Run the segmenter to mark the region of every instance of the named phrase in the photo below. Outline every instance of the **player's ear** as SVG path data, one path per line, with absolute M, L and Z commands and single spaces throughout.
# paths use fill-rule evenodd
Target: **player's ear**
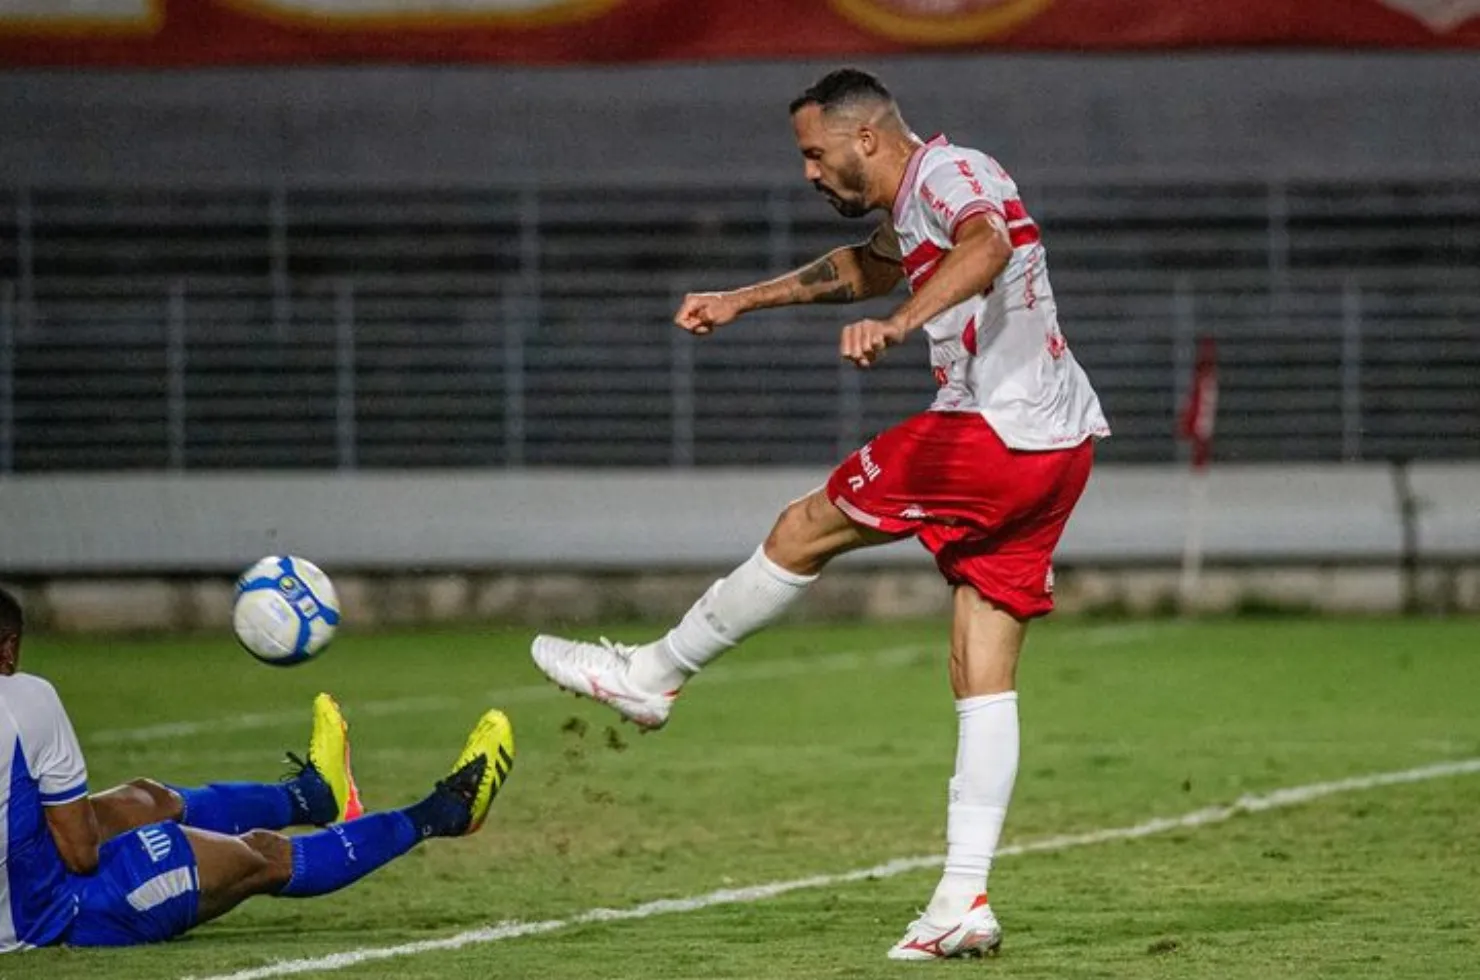
M 857 137 L 860 150 L 864 156 L 872 156 L 877 150 L 880 144 L 877 132 L 870 125 L 861 125 Z

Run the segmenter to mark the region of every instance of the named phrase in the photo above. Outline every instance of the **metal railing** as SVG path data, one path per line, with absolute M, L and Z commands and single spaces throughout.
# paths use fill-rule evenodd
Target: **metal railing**
M 322 186 L 285 188 L 21 188 L 0 199 L 0 348 L 0 472 L 74 469 L 605 465 L 686 466 L 828 463 L 879 429 L 927 405 L 934 391 L 919 338 L 865 374 L 837 360 L 836 329 L 859 311 L 829 306 L 770 311 L 699 342 L 666 325 L 684 290 L 731 286 L 789 268 L 867 230 L 834 217 L 809 191 L 770 186 L 353 188 Z M 1097 181 L 1090 177 L 1022 188 L 1042 225 L 1065 334 L 1099 390 L 1117 435 L 1103 445 L 1103 460 L 1154 461 L 1174 458 L 1173 419 L 1189 376 L 1196 337 L 1208 332 L 1221 342 L 1219 457 L 1246 460 L 1480 456 L 1480 180 L 1292 181 Z

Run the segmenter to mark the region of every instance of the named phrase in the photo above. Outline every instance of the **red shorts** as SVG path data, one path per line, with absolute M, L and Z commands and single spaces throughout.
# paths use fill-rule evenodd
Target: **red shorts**
M 1053 610 L 1051 558 L 1072 510 L 1086 486 L 1093 461 L 1093 440 L 1060 450 L 1025 451 L 1008 448 L 979 413 L 924 412 L 885 431 L 849 457 L 832 472 L 825 489 L 830 500 L 855 522 L 890 534 L 916 536 L 933 555 L 948 583 L 972 585 L 983 597 L 1021 619 L 1039 616 Z

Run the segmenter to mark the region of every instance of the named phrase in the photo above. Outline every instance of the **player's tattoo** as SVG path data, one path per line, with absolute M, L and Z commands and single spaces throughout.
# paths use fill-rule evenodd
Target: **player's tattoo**
M 795 301 L 806 302 L 848 302 L 856 299 L 856 290 L 853 284 L 845 282 L 815 292 L 812 287 L 817 287 L 836 282 L 841 278 L 841 274 L 834 260 L 829 257 L 823 257 L 803 268 L 797 274 L 798 287 L 794 292 Z
M 805 267 L 798 274 L 798 282 L 804 286 L 811 286 L 820 283 L 836 281 L 839 277 L 838 269 L 832 259 L 827 256 Z

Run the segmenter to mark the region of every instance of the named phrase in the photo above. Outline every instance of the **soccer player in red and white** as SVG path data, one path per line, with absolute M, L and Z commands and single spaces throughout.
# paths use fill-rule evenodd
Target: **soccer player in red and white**
M 536 637 L 531 651 L 539 667 L 559 685 L 602 701 L 642 727 L 660 728 L 685 680 L 792 606 L 833 556 L 912 535 L 932 552 L 955 597 L 949 669 L 960 723 L 955 773 L 950 782 L 944 875 L 925 911 L 888 954 L 895 959 L 932 959 L 988 953 L 1000 946 L 1001 930 L 986 900 L 987 879 L 1014 784 L 1020 752 L 1015 671 L 1028 622 L 1052 610 L 1051 555 L 1091 472 L 1094 439 L 1110 434 L 1096 395 L 1060 332 L 1039 231 L 1009 175 L 988 155 L 935 138 L 927 142 L 912 134 L 888 90 L 868 73 L 844 68 L 824 76 L 790 105 L 807 179 L 846 217 L 884 210 L 890 216 L 865 243 L 839 248 L 786 276 L 731 291 L 688 295 L 674 318 L 679 327 L 704 336 L 748 311 L 797 303 L 848 302 L 886 294 L 906 278 L 912 295 L 886 319 L 853 322 L 841 330 L 840 355 L 863 369 L 915 330 L 926 331 L 937 395 L 929 409 L 883 432 L 837 467 L 823 487 L 788 505 L 752 558 L 713 585 L 666 637 L 640 646 Z

